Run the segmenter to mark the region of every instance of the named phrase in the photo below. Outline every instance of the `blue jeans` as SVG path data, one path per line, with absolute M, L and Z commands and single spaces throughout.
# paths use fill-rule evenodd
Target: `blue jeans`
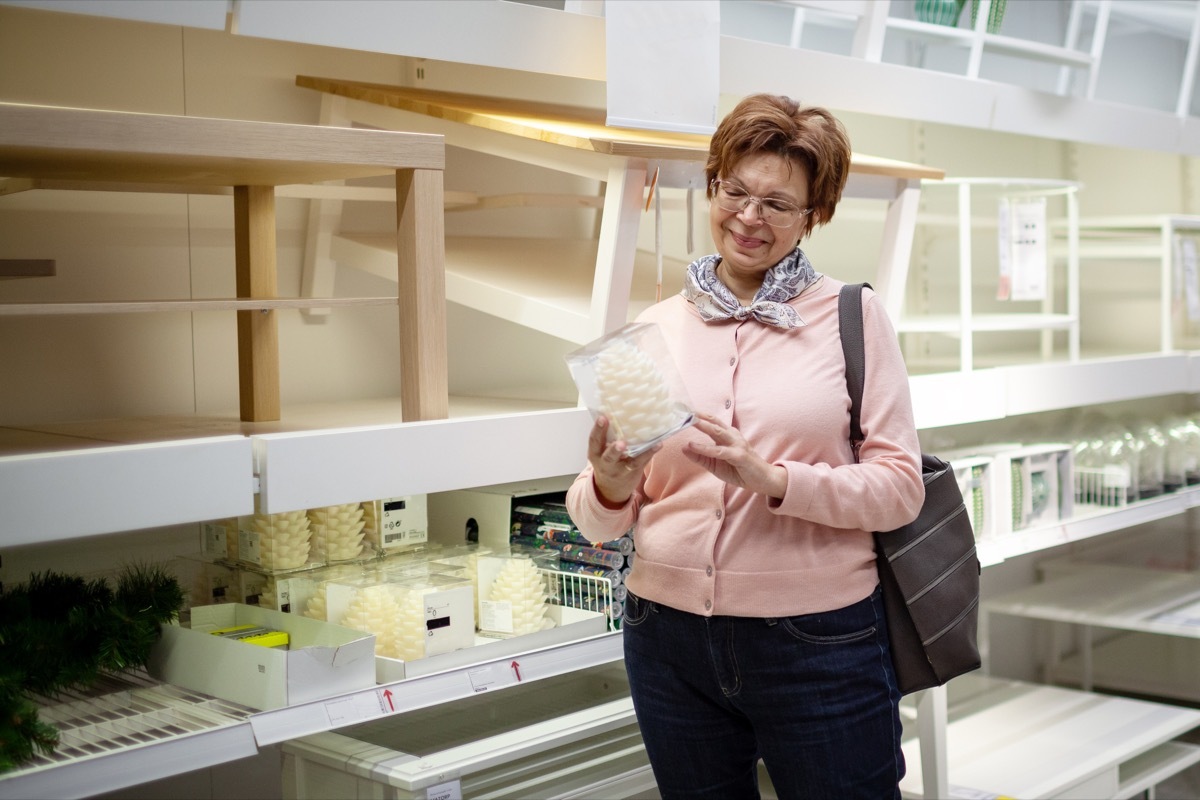
M 840 610 L 788 618 L 702 617 L 628 595 L 623 624 L 625 662 L 637 718 L 663 800 L 738 800 L 758 797 L 757 762 L 761 757 L 780 800 L 828 798 L 832 800 L 900 798 L 898 784 L 905 770 L 900 744 L 899 694 L 892 665 L 879 588 L 871 597 Z

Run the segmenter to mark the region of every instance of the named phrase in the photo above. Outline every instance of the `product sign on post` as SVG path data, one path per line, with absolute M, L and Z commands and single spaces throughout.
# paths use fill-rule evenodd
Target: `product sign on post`
M 1044 300 L 1047 294 L 1048 248 L 1046 233 L 1046 198 L 1038 198 L 1014 200 L 1001 198 L 998 217 L 999 271 L 998 299 L 1023 301 Z
M 1200 274 L 1198 276 L 1196 243 L 1193 238 L 1176 235 L 1175 243 L 1174 264 L 1175 291 L 1177 299 L 1181 294 L 1185 305 L 1187 321 L 1194 322 L 1200 321 Z

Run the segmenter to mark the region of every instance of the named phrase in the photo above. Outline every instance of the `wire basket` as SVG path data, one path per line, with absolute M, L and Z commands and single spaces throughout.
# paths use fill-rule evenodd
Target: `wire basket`
M 607 630 L 616 630 L 623 611 L 622 605 L 614 599 L 613 583 L 608 577 L 547 569 L 541 569 L 547 581 L 547 603 L 588 611 L 605 614 Z

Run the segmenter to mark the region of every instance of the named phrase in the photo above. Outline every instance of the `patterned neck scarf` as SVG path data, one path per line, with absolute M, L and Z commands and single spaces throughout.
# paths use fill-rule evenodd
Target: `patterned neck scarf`
M 765 324 L 787 329 L 805 326 L 805 322 L 788 302 L 821 277 L 798 246 L 791 253 L 765 273 L 762 284 L 749 306 L 742 306 L 730 290 L 717 276 L 716 269 L 721 260 L 719 255 L 706 255 L 689 265 L 681 294 L 696 307 L 704 321 L 735 319 L 740 321 L 752 317 Z

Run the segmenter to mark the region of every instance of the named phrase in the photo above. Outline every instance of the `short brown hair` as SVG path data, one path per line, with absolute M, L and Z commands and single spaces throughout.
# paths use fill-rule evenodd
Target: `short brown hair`
M 809 206 L 813 210 L 804 220 L 801 240 L 815 228 L 831 220 L 847 180 L 851 161 L 851 147 L 845 128 L 826 108 L 804 107 L 784 95 L 756 94 L 745 98 L 722 120 L 711 139 L 706 167 L 707 197 L 711 200 L 714 180 L 725 176 L 747 156 L 763 152 L 777 154 L 792 163 L 803 165 L 809 177 Z

